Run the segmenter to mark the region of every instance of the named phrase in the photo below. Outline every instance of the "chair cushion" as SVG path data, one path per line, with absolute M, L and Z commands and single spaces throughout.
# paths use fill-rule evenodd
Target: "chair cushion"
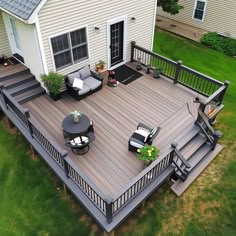
M 84 81 L 80 79 L 76 78 L 74 78 L 73 87 L 80 89 L 83 89 L 83 85 Z
M 90 69 L 88 65 L 85 66 L 79 70 L 80 74 L 80 78 L 83 80 L 84 80 L 90 76 L 91 76 L 91 74 Z
M 150 133 L 149 137 L 152 138 L 155 133 L 156 133 L 157 129 L 157 127 L 155 127 L 155 129 L 154 127 Z
M 84 80 L 84 84 L 86 84 L 89 88 L 90 86 L 91 90 L 94 90 L 100 86 L 102 82 L 90 76 Z
M 73 84 L 74 80 L 74 78 L 76 78 L 80 79 L 81 77 L 80 78 L 80 73 L 78 70 L 77 72 L 69 74 L 70 75 L 67 75 L 68 80 L 70 84 Z
M 139 129 L 135 131 L 135 133 L 143 136 L 144 138 L 144 142 L 146 142 L 148 137 L 150 134 L 149 132 L 141 129 Z
M 84 83 L 83 86 L 83 88 L 78 91 L 78 95 L 82 95 L 87 93 L 91 91 L 91 88 L 89 87 Z
M 89 141 L 88 137 L 84 136 L 80 136 L 82 137 L 77 137 L 70 141 L 71 145 L 78 145 L 79 146 L 83 144 L 83 143 L 87 143 Z M 82 138 L 82 142 L 81 144 L 81 140 Z
M 130 145 L 137 148 L 141 148 L 145 145 L 142 145 L 138 143 L 137 143 L 134 141 L 130 141 Z

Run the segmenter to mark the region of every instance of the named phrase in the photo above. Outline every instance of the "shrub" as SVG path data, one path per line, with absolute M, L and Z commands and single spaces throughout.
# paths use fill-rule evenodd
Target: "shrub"
M 48 72 L 50 73 L 47 75 L 45 74 L 41 75 L 41 78 L 49 92 L 55 95 L 59 94 L 63 83 L 64 77 L 63 75 L 52 72 Z
M 225 37 L 219 35 L 215 32 L 210 32 L 206 34 L 200 39 L 200 42 L 208 47 L 212 48 L 216 50 L 224 53 L 230 56 L 235 56 L 236 54 L 236 40 L 231 38 Z

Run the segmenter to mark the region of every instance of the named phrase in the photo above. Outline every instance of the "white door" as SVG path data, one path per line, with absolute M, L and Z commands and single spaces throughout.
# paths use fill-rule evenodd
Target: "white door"
M 19 38 L 19 34 L 17 28 L 16 21 L 11 17 L 9 17 L 11 32 L 11 40 L 12 52 L 13 54 L 16 53 L 22 56 L 21 46 Z

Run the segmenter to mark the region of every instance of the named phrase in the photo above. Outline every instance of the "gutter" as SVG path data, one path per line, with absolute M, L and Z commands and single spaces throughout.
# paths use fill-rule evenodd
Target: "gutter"
M 13 14 L 5 9 L 1 7 L 0 6 L 0 10 L 15 18 L 22 22 L 26 24 L 29 24 L 28 20 L 23 19 Z

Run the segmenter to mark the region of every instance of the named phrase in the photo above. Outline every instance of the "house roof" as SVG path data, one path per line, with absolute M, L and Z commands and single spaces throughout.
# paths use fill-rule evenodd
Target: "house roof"
M 18 17 L 22 18 L 23 20 L 27 20 L 32 14 L 42 0 L 1 0 L 0 3 L 0 8 L 1 8 L 9 12 Z

